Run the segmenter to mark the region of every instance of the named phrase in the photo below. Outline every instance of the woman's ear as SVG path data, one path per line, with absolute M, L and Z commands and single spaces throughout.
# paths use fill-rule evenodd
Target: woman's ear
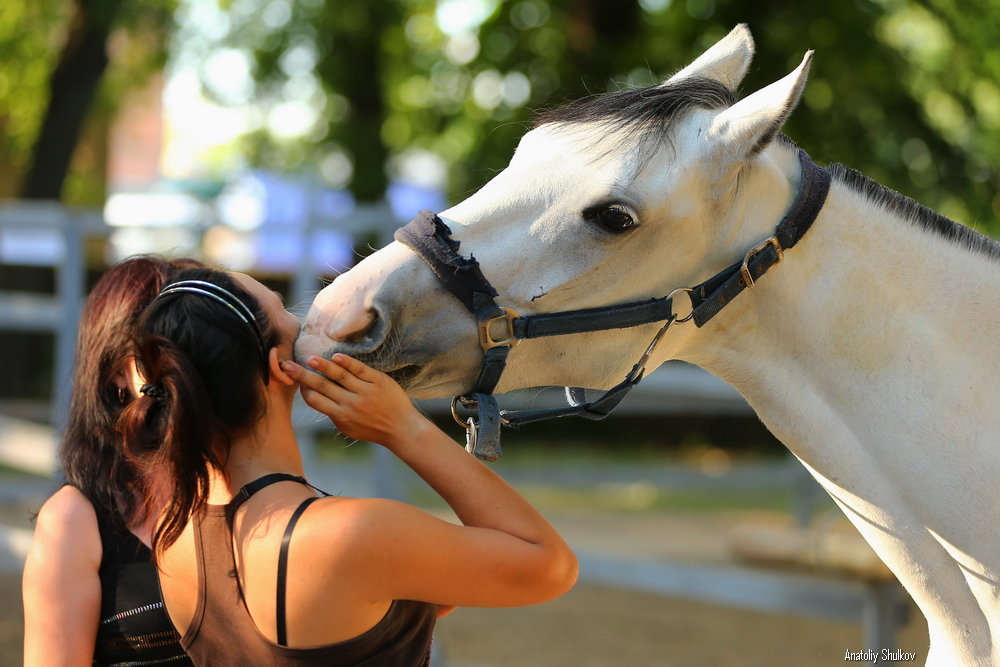
M 130 355 L 127 359 L 126 368 L 127 377 L 115 379 L 120 389 L 125 389 L 130 392 L 133 398 L 139 397 L 141 388 L 145 382 L 145 380 L 139 370 L 137 365 L 135 356 Z
M 292 386 L 296 384 L 295 380 L 285 373 L 281 368 L 277 347 L 272 347 L 268 353 L 268 364 L 271 377 L 282 384 Z

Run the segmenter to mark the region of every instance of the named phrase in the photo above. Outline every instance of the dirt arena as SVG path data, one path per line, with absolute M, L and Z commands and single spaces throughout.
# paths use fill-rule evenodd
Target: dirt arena
M 725 667 L 826 666 L 843 665 L 845 650 L 860 651 L 863 647 L 860 625 L 803 617 L 760 613 L 630 591 L 619 590 L 583 581 L 572 591 L 556 601 L 534 607 L 515 609 L 461 609 L 441 621 L 436 636 L 444 667 L 639 667 L 698 666 Z M 585 519 L 576 513 L 552 519 L 574 541 L 589 549 L 602 534 L 624 549 L 628 533 L 642 534 L 652 522 L 669 526 L 670 542 L 686 549 L 711 549 L 711 536 L 721 532 L 722 518 L 696 522 L 706 530 L 692 530 L 692 540 L 684 540 L 685 526 L 695 526 L 695 521 L 653 517 L 623 521 L 621 516 L 598 513 Z M 0 666 L 21 664 L 23 622 L 19 575 L 5 572 L 0 579 Z M 926 627 L 916 611 L 900 637 L 899 648 L 916 653 L 915 664 L 923 664 L 927 648 Z M 644 548 L 656 549 L 655 539 Z
M 861 625 L 809 617 L 757 612 L 608 586 L 584 576 L 576 588 L 558 600 L 534 607 L 513 609 L 460 609 L 441 621 L 436 635 L 440 667 L 785 667 L 845 665 L 845 652 L 864 649 Z M 790 522 L 785 489 L 790 483 L 780 464 L 734 466 L 725 477 L 692 472 L 687 467 L 646 461 L 625 464 L 603 461 L 569 465 L 563 460 L 518 465 L 515 456 L 497 468 L 548 517 L 576 551 L 616 558 L 664 559 L 708 565 L 732 564 L 732 530 L 748 522 Z M 0 573 L 0 667 L 21 665 L 23 622 L 19 573 L 9 570 Z M 0 523 L 29 529 L 28 511 L 44 498 L 49 484 L 4 473 L 0 475 Z M 318 470 L 313 477 L 320 487 L 347 495 L 372 495 L 370 465 L 342 462 Z M 926 625 L 914 608 L 896 646 L 915 655 L 914 664 L 923 665 L 927 649 Z M 440 511 L 405 475 L 391 475 L 412 501 Z M 820 521 L 843 520 L 832 505 L 816 509 Z

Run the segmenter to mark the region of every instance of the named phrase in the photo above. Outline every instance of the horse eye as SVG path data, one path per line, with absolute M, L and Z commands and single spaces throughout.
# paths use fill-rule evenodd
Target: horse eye
M 610 232 L 617 233 L 621 233 L 631 228 L 636 224 L 632 216 L 624 207 L 617 205 L 611 205 L 596 212 L 595 216 L 600 225 Z

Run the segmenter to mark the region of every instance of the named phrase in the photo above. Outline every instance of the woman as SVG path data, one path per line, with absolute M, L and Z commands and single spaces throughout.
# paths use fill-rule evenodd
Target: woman
M 278 296 L 247 276 L 203 270 L 182 271 L 147 309 L 137 327 L 136 356 L 144 396 L 124 410 L 119 424 L 130 452 L 139 457 L 153 456 L 169 470 L 174 484 L 154 537 L 164 601 L 184 646 L 196 664 L 426 665 L 435 617 L 454 606 L 519 606 L 548 600 L 570 589 L 576 578 L 576 558 L 551 526 L 509 486 L 426 420 L 389 377 L 347 357 L 309 362 L 327 378 L 307 371 L 290 360 L 299 322 L 284 310 Z M 381 443 L 412 468 L 451 505 L 464 526 L 444 522 L 414 507 L 389 500 L 318 496 L 305 482 L 291 422 L 292 401 L 300 382 L 306 402 L 330 416 L 346 436 Z
M 23 581 L 25 616 L 25 665 L 106 665 L 127 662 L 131 664 L 190 664 L 165 613 L 149 548 L 155 516 L 140 502 L 150 480 L 124 454 L 114 427 L 120 412 L 138 394 L 132 387 L 128 353 L 136 318 L 159 292 L 162 285 L 176 270 L 200 265 L 192 260 L 167 261 L 156 257 L 135 257 L 108 269 L 92 290 L 83 310 L 78 337 L 74 388 L 60 452 L 61 468 L 67 481 L 39 510 L 32 546 L 26 562 Z

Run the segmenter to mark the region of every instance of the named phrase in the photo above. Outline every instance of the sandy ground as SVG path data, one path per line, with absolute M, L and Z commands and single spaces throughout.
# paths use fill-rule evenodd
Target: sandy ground
M 787 616 L 757 613 L 583 584 L 558 600 L 534 607 L 514 610 L 462 609 L 440 623 L 438 637 L 449 666 L 475 667 L 643 667 L 700 666 L 723 667 L 827 666 L 844 665 L 844 651 L 862 649 L 861 629 L 858 625 Z M 899 647 L 917 654 L 915 664 L 922 665 L 926 654 L 926 629 L 921 618 L 914 618 L 900 637 Z
M 858 625 L 751 612 L 580 583 L 572 592 L 551 603 L 520 609 L 461 609 L 441 621 L 436 637 L 447 667 L 628 667 L 709 666 L 718 667 L 831 666 L 844 664 L 844 651 L 862 649 L 861 629 Z M 0 666 L 21 665 L 23 621 L 20 602 L 20 577 L 6 573 L 0 577 Z M 899 647 L 916 653 L 920 665 L 926 655 L 926 629 L 916 613 L 902 634 Z
M 746 611 L 728 607 L 611 588 L 584 580 L 563 598 L 542 605 L 516 609 L 460 609 L 440 622 L 436 638 L 445 667 L 664 667 L 673 666 L 752 667 L 844 665 L 844 652 L 864 649 L 860 625 L 812 618 Z M 696 519 L 684 516 L 650 515 L 628 516 L 590 511 L 561 513 L 551 519 L 576 548 L 647 557 L 698 558 L 700 563 L 725 560 L 727 527 L 734 521 L 724 516 Z M 20 574 L 7 572 L 0 575 L 0 666 L 21 664 L 23 618 L 20 600 Z M 915 664 L 923 664 L 927 646 L 926 626 L 915 609 L 897 647 L 917 653 Z
M 615 588 L 585 578 L 569 593 L 551 603 L 520 609 L 460 609 L 440 622 L 436 638 L 444 667 L 642 667 L 679 666 L 740 667 L 829 666 L 845 664 L 845 652 L 864 649 L 861 624 L 753 611 Z M 773 513 L 732 512 L 626 511 L 561 504 L 542 509 L 576 550 L 619 558 L 665 559 L 719 565 L 733 562 L 731 536 L 734 528 L 748 521 L 776 521 Z M 21 665 L 23 623 L 19 571 L 0 571 L 0 667 Z M 30 528 L 24 499 L 43 492 L 45 485 L 0 479 L 0 524 Z M 927 648 L 926 625 L 915 608 L 899 637 L 898 648 L 916 653 L 914 664 L 923 665 Z M 330 489 L 344 489 L 348 485 L 331 480 Z

